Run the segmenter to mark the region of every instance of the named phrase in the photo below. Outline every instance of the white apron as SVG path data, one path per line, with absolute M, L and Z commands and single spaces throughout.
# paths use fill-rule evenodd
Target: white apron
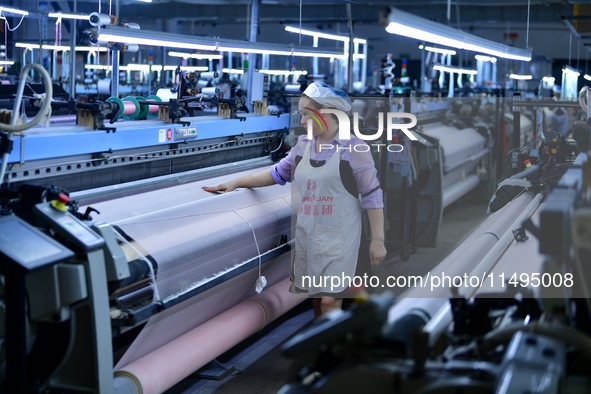
M 337 151 L 320 167 L 312 167 L 310 163 L 310 146 L 315 142 L 311 142 L 306 146 L 303 157 L 296 169 L 294 177 L 300 196 L 300 202 L 297 216 L 295 236 L 295 251 L 292 267 L 292 292 L 308 292 L 309 296 L 321 292 L 330 293 L 340 292 L 351 286 L 346 277 L 353 281 L 355 273 L 361 234 L 361 207 L 359 199 L 352 196 L 342 184 L 339 167 L 341 154 Z M 339 277 L 339 283 L 331 277 Z

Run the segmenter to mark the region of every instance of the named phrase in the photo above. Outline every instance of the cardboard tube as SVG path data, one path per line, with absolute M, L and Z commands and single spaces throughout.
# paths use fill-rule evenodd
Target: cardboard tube
M 289 278 L 286 278 L 257 295 L 242 302 L 212 319 L 119 370 L 114 373 L 117 380 L 126 379 L 130 380 L 133 384 L 118 384 L 127 390 L 131 387 L 136 387 L 138 394 L 157 394 L 165 391 L 201 367 L 261 329 L 267 324 L 297 305 L 305 299 L 289 293 Z M 116 390 L 115 394 L 122 394 Z

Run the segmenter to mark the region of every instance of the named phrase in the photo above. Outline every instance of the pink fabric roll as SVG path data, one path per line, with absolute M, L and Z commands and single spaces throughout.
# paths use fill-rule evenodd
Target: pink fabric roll
M 149 113 L 153 113 L 158 112 L 159 106 L 157 105 L 149 105 Z
M 207 363 L 258 331 L 277 317 L 286 312 L 305 299 L 289 294 L 289 278 L 286 278 L 257 295 L 242 302 L 212 319 L 128 365 L 116 372 L 116 376 L 132 375 L 141 383 L 143 394 L 157 394 L 165 391 Z

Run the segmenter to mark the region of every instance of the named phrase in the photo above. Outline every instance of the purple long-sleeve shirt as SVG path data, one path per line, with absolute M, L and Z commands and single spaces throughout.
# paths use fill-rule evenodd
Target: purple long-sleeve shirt
M 303 157 L 306 146 L 310 143 L 310 156 L 311 160 L 322 161 L 328 161 L 336 151 L 338 146 L 341 161 L 349 161 L 358 191 L 361 196 L 361 204 L 363 209 L 383 208 L 383 194 L 377 178 L 377 172 L 371 152 L 366 148 L 359 148 L 355 149 L 355 145 L 368 145 L 362 140 L 354 137 L 348 140 L 340 140 L 336 137 L 328 144 L 322 145 L 320 152 L 316 152 L 316 137 L 309 139 L 305 135 L 299 137 L 297 145 L 292 148 L 287 156 L 270 169 L 271 175 L 277 184 L 283 185 L 293 180 L 293 174 L 296 164 L 296 157 Z

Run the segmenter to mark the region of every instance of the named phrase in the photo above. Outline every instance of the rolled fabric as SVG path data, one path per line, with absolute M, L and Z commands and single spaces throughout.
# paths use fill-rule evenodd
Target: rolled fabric
M 115 378 L 120 382 L 116 387 L 116 394 L 121 392 L 117 391 L 117 387 L 124 387 L 127 394 L 131 387 L 135 387 L 137 393 L 150 394 L 162 393 L 201 367 L 261 329 L 267 324 L 297 305 L 305 299 L 289 293 L 289 278 L 286 278 L 261 293 L 242 302 L 192 330 L 128 365 L 115 372 Z

